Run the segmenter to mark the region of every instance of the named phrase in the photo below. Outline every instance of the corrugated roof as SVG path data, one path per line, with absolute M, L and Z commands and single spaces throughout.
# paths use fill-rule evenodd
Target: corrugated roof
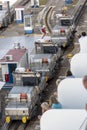
M 30 37 L 24 36 L 16 36 L 14 37 L 0 38 L 0 59 L 2 59 L 2 58 L 8 51 L 14 47 L 14 43 L 20 43 L 22 47 L 23 46 L 26 47 L 28 50 L 28 54 L 30 55 L 32 51 L 32 50 L 34 47 L 34 43 L 36 40 L 42 38 L 39 36 L 28 36 Z M 50 37 L 45 37 L 45 39 L 49 38 Z
M 26 53 L 27 49 L 12 49 L 8 51 L 6 55 L 0 60 L 1 63 L 8 62 L 19 62 L 23 55 Z M 7 55 L 12 55 L 13 56 L 13 60 L 12 61 L 6 60 L 5 56 L 6 56 Z

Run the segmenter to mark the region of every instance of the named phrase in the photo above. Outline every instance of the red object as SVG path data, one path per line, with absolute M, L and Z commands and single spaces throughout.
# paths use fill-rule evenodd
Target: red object
M 32 70 L 29 68 L 28 68 L 24 71 L 29 72 Z
M 61 33 L 65 33 L 65 30 L 63 29 L 60 30 Z
M 46 32 L 45 28 L 42 28 L 41 32 L 42 30 L 42 33 L 46 34 Z
M 20 95 L 20 99 L 27 99 L 27 94 L 25 93 L 21 93 Z
M 10 80 L 9 74 L 5 74 L 5 81 L 7 84 Z
M 48 63 L 48 62 L 47 58 L 42 58 L 42 65 L 44 63 Z
M 42 28 L 41 30 L 43 34 L 42 38 L 44 38 L 45 34 L 46 36 L 46 32 L 45 28 Z

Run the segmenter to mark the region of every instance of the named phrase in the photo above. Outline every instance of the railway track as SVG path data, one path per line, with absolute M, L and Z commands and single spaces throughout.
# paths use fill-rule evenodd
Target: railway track
M 46 10 L 44 16 L 44 21 L 43 22 L 46 27 L 47 30 L 50 35 L 52 31 L 52 24 L 51 26 L 52 22 L 51 24 L 51 19 L 53 12 L 54 10 L 54 12 L 57 11 L 59 11 L 57 10 L 61 8 L 59 7 L 63 7 L 64 5 L 64 0 L 59 1 L 61 0 L 54 0 L 56 1 L 50 0 L 49 0 L 46 6 L 47 9 Z M 55 26 L 55 21 L 54 24 Z M 56 9 L 56 8 L 57 8 L 57 9 Z
M 52 6 L 50 7 L 49 7 L 45 14 L 44 19 L 44 25 L 45 25 L 48 32 L 49 33 L 51 34 L 52 30 L 50 23 L 50 20 L 49 22 L 51 15 L 52 11 L 54 7 Z
M 20 121 L 13 121 L 8 124 L 5 122 L 1 130 L 26 130 L 28 126 L 29 122 L 28 122 L 25 124 L 24 124 Z
M 11 122 L 8 124 L 7 125 L 6 121 L 1 129 L 2 130 L 9 130 L 9 129 L 11 126 L 12 122 Z
M 21 124 L 21 121 L 13 121 L 8 124 L 5 122 L 1 130 L 18 130 Z M 24 130 L 24 129 L 23 128 L 23 130 Z
M 24 6 L 31 1 L 29 0 L 24 0 L 22 1 L 21 1 L 19 5 Z

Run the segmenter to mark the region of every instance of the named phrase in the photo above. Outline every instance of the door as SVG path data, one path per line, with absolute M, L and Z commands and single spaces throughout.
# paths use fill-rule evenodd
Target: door
M 8 64 L 9 75 L 9 79 L 10 79 L 9 83 L 13 83 L 13 74 L 12 76 L 13 70 L 14 72 L 17 67 L 17 64 Z
M 22 22 L 24 22 L 24 11 L 22 9 L 21 14 Z

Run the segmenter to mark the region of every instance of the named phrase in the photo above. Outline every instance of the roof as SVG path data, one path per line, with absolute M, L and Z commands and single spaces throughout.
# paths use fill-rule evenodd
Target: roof
M 19 110 L 23 110 L 28 109 L 28 104 L 30 103 L 24 102 L 25 103 L 21 102 L 9 102 L 5 109 L 8 110 L 16 110 L 14 111 L 18 110 L 19 107 Z
M 50 59 L 52 56 L 52 54 L 35 54 L 34 56 L 33 54 L 33 59 L 40 59 L 45 58 Z
M 24 10 L 24 6 L 16 6 L 15 9 L 16 10 L 20 9 Z
M 20 46 L 25 46 L 28 50 L 28 54 L 30 55 L 32 51 L 32 50 L 34 47 L 34 42 L 37 41 L 35 40 L 40 38 L 40 36 L 38 36 L 34 35 L 36 36 L 29 36 L 31 37 L 25 36 L 15 36 L 9 37 L 10 33 L 7 34 L 9 35 L 5 38 L 0 38 L 0 59 L 11 49 L 13 48 L 14 44 L 15 43 L 19 43 L 22 45 Z M 46 36 L 45 39 L 48 39 L 49 37 L 50 36 Z M 13 31 L 12 33 L 14 33 Z
M 27 86 L 23 87 L 25 86 L 14 86 L 10 92 L 9 94 L 14 94 L 27 93 L 27 94 L 31 93 L 31 92 L 33 89 L 32 85 L 31 87 Z
M 15 62 L 19 62 L 25 53 L 26 53 L 27 49 L 12 49 L 10 50 L 6 53 L 6 54 L 0 61 L 0 63 L 7 63 L 12 62 L 10 63 Z M 6 60 L 5 56 L 7 55 L 12 55 L 13 56 L 13 60 L 9 61 L 10 60 Z
M 53 31 L 57 30 L 58 32 L 58 29 L 61 29 L 61 26 L 57 25 L 56 24 L 53 28 Z M 62 28 L 67 29 L 68 27 L 67 26 L 63 26 Z

